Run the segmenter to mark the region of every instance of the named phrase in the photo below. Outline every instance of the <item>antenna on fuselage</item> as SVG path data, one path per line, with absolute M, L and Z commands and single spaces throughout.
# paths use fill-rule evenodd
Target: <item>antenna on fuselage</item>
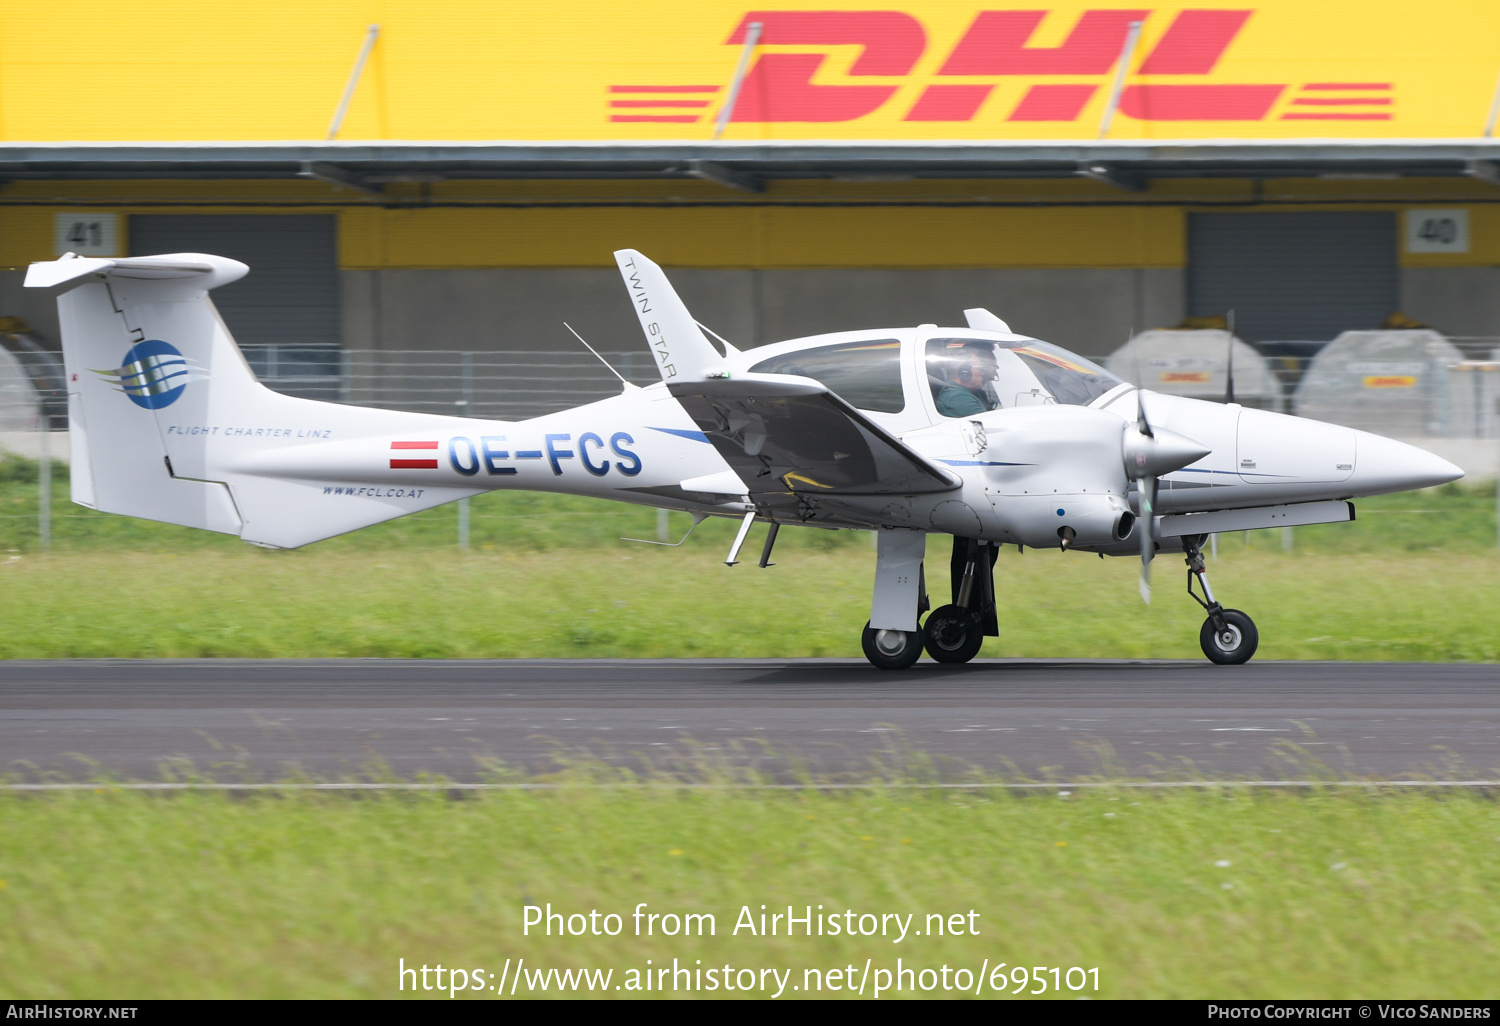
M 1233 372 L 1233 359 L 1235 336 L 1235 311 L 1230 309 L 1226 317 L 1228 332 L 1228 350 L 1225 399 L 1226 405 L 1235 403 Z
M 566 322 L 563 322 L 565 327 L 597 358 L 620 380 L 626 391 L 640 388 L 626 379 L 574 329 Z

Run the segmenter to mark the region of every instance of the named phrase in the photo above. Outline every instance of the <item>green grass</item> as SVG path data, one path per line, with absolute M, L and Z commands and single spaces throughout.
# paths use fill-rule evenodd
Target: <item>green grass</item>
M 530 552 L 585 548 L 623 548 L 620 537 L 657 538 L 657 512 L 654 508 L 591 498 L 530 492 L 492 492 L 471 499 L 471 544 L 474 551 Z M 70 502 L 66 467 L 54 464 L 52 499 L 52 552 L 240 552 L 247 547 L 236 537 L 89 510 Z M 354 553 L 412 549 L 457 550 L 457 507 L 451 503 L 315 544 L 308 551 Z M 38 472 L 36 462 L 0 454 L 0 556 L 39 552 L 38 505 Z M 777 551 L 833 551 L 870 545 L 867 532 L 810 530 L 783 532 Z M 736 526 L 730 520 L 714 519 L 699 527 L 684 548 L 721 554 L 727 550 Z M 680 539 L 692 523 L 688 514 L 671 514 L 671 540 Z
M 917 966 L 1098 967 L 1099 997 L 1496 997 L 1500 930 L 1500 808 L 1491 800 L 1464 794 L 1074 792 L 1070 797 L 872 788 L 847 793 L 564 789 L 556 792 L 490 792 L 466 802 L 426 795 L 372 796 L 92 793 L 0 798 L 0 996 L 8 998 L 298 997 L 397 996 L 397 962 L 501 970 L 507 959 L 525 958 L 529 968 L 611 968 L 618 984 L 628 969 L 672 963 L 791 970 L 798 985 L 806 968 Z M 978 936 L 871 938 L 731 935 L 740 907 L 907 913 L 977 913 Z M 522 936 L 522 906 L 551 902 L 556 911 L 621 913 L 626 930 L 615 938 Z M 642 901 L 651 912 L 713 912 L 715 937 L 633 937 L 628 914 Z
M 1295 528 L 1295 552 L 1316 554 L 1483 551 L 1497 547 L 1495 486 L 1454 484 L 1431 490 L 1357 500 L 1358 519 L 1355 523 Z M 471 499 L 471 544 L 475 550 L 530 551 L 586 548 L 621 548 L 620 536 L 656 539 L 656 509 L 576 496 L 499 491 Z M 237 551 L 245 547 L 235 537 L 92 511 L 69 502 L 66 465 L 53 463 L 52 551 Z M 363 552 L 418 548 L 453 549 L 457 539 L 457 507 L 448 504 L 314 545 L 312 552 Z M 0 454 L 0 555 L 38 552 L 38 469 L 35 461 Z M 871 544 L 865 531 L 785 530 L 778 541 L 778 552 L 859 550 Z M 736 529 L 733 520 L 713 519 L 698 529 L 683 548 L 723 556 Z M 1281 552 L 1280 531 L 1250 532 L 1251 548 Z M 691 523 L 687 514 L 671 514 L 671 540 L 679 539 Z M 1244 535 L 1225 536 L 1220 547 L 1244 543 Z
M 35 463 L 7 458 L 0 465 L 0 658 L 109 657 L 660 657 L 858 655 L 874 563 L 867 531 L 783 530 L 771 571 L 753 566 L 761 534 L 751 534 L 744 565 L 721 566 L 735 524 L 709 519 L 678 549 L 622 543 L 619 536 L 655 537 L 655 510 L 593 499 L 523 492 L 494 492 L 472 501 L 472 548 L 457 549 L 455 507 L 442 507 L 286 553 L 251 548 L 233 537 L 91 511 L 67 501 L 65 482 L 56 480 L 53 549 L 37 551 Z M 1500 656 L 1500 554 L 1494 546 L 1494 495 L 1487 490 L 1450 487 L 1362 501 L 1357 522 L 1297 529 L 1290 553 L 1279 530 L 1222 536 L 1210 574 L 1221 599 L 1254 615 L 1262 633 L 1261 658 L 1396 658 L 1400 660 L 1497 660 Z M 992 657 L 1199 657 L 1200 609 L 1185 596 L 1181 556 L 1165 555 L 1155 563 L 1156 603 L 1147 609 L 1136 596 L 1136 560 L 1006 547 L 996 570 L 1003 632 L 980 653 Z M 928 567 L 938 602 L 949 550 L 936 537 Z M 673 539 L 689 526 L 686 514 L 671 514 Z
M 907 790 L 876 785 L 854 793 L 637 789 L 489 792 L 469 801 L 412 795 L 80 793 L 0 797 L 0 998 L 396 996 L 396 962 L 501 970 L 509 957 L 539 968 L 642 969 L 646 960 L 791 971 L 854 965 L 977 968 L 981 964 L 1099 968 L 1100 997 L 1492 997 L 1500 924 L 1500 814 L 1494 801 L 1468 794 L 1083 791 L 1071 795 Z M 874 561 L 868 534 L 785 530 L 773 570 L 721 566 L 734 524 L 708 522 L 680 549 L 622 545 L 617 536 L 655 537 L 655 511 L 567 497 L 496 493 L 473 501 L 473 549 L 458 552 L 451 506 L 293 552 L 258 551 L 228 537 L 93 513 L 70 504 L 57 481 L 52 551 L 37 551 L 35 465 L 0 460 L 0 658 L 234 656 L 858 656 Z M 1277 532 L 1223 537 L 1210 573 L 1220 596 L 1257 617 L 1263 658 L 1500 660 L 1500 566 L 1491 491 L 1448 488 L 1361 502 L 1356 524 L 1297 529 L 1290 553 Z M 997 571 L 1004 636 L 987 642 L 983 656 L 1196 657 L 1200 611 L 1185 597 L 1179 556 L 1157 561 L 1155 605 L 1139 604 L 1135 561 L 1006 548 Z M 979 911 L 980 936 L 889 940 L 729 936 L 741 905 L 912 913 Z M 716 938 L 521 937 L 521 906 L 549 901 L 562 910 L 714 912 Z M 938 542 L 929 562 L 940 578 L 948 553 Z
M 455 510 L 447 506 L 294 551 L 260 551 L 226 536 L 87 511 L 58 498 L 52 551 L 36 551 L 34 466 L 15 459 L 1 464 L 0 514 L 0 658 L 117 657 L 860 657 L 859 630 L 867 619 L 874 560 L 868 532 L 783 530 L 772 569 L 754 567 L 762 533 L 752 533 L 744 564 L 722 566 L 736 524 L 708 521 L 680 549 L 625 544 L 619 536 L 655 537 L 656 511 L 595 500 L 528 493 L 494 493 L 473 501 L 472 549 L 456 549 Z M 1280 531 L 1223 536 L 1209 575 L 1222 601 L 1252 613 L 1261 632 L 1260 659 L 1500 660 L 1500 553 L 1494 546 L 1494 499 L 1487 491 L 1447 488 L 1362 502 L 1356 523 L 1295 529 L 1293 550 L 1283 551 Z M 1202 613 L 1183 593 L 1186 578 L 1180 556 L 1165 555 L 1154 564 L 1155 603 L 1147 609 L 1135 595 L 1136 560 L 1006 547 L 996 568 L 1003 636 L 986 642 L 983 657 L 1202 658 L 1196 641 Z M 933 539 L 928 578 L 939 603 L 948 556 L 946 538 Z M 674 539 L 689 525 L 686 514 L 672 515 Z
M 723 567 L 721 552 L 636 547 L 531 552 L 411 550 L 269 552 L 257 550 L 51 554 L 0 561 L 0 658 L 123 657 L 746 657 L 859 656 L 859 629 L 867 621 L 874 557 L 867 544 L 833 552 L 785 550 L 774 568 Z M 1260 628 L 1262 659 L 1500 660 L 1500 554 L 1287 555 L 1226 544 L 1210 572 L 1220 598 L 1253 614 Z M 1136 597 L 1134 561 L 1007 548 L 997 566 L 1003 636 L 985 642 L 984 657 L 1202 658 L 1196 641 L 1203 614 L 1182 592 L 1186 575 L 1178 556 L 1157 560 L 1155 602 L 1148 608 Z

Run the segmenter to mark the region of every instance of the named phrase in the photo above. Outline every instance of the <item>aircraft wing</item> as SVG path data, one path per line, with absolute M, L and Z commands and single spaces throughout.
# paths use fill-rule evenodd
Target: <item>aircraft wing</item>
M 790 375 L 747 375 L 738 378 L 669 383 L 668 388 L 723 457 L 749 488 L 753 500 L 777 506 L 799 497 L 903 495 L 952 491 L 962 486 L 960 477 L 930 462 L 814 380 Z

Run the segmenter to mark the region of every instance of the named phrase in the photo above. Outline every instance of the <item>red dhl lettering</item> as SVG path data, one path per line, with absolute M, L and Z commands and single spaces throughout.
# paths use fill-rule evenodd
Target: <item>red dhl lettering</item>
M 761 22 L 760 45 L 808 48 L 807 53 L 758 53 L 742 83 L 731 121 L 738 123 L 830 123 L 856 121 L 884 108 L 901 88 L 888 80 L 910 75 L 929 45 L 926 30 L 916 17 L 903 11 L 754 11 L 744 14 L 723 43 L 743 46 L 750 23 Z M 936 77 L 994 77 L 997 82 L 929 82 L 902 118 L 912 122 L 965 122 L 974 120 L 1001 80 L 1055 76 L 1097 77 L 1097 83 L 1041 82 L 1031 83 L 1005 118 L 1016 122 L 1072 122 L 1094 100 L 1119 61 L 1131 22 L 1151 19 L 1151 9 L 1084 11 L 1058 46 L 1031 45 L 1053 11 L 1041 10 L 980 10 L 938 67 Z M 1119 99 L 1120 115 L 1142 121 L 1262 121 L 1289 88 L 1286 83 L 1227 83 L 1153 82 L 1126 86 Z M 1179 11 L 1130 74 L 1137 76 L 1205 76 L 1211 74 L 1254 15 L 1253 9 L 1195 9 Z M 709 107 L 724 96 L 720 85 L 611 85 L 611 121 L 692 123 L 717 116 Z M 1347 97 L 1297 99 L 1281 120 L 1388 120 L 1389 95 L 1370 97 L 1366 91 L 1389 85 L 1339 85 L 1357 94 Z M 830 55 L 821 48 L 860 46 L 861 50 L 848 70 L 849 84 L 815 84 L 813 80 Z M 1315 82 L 1301 88 L 1305 91 L 1328 87 Z M 874 76 L 885 82 L 857 82 Z
M 912 70 L 926 48 L 927 34 L 914 16 L 894 11 L 807 12 L 753 11 L 745 15 L 725 42 L 742 45 L 750 23 L 762 23 L 761 44 L 812 46 L 859 45 L 864 48 L 848 72 L 853 76 L 904 76 Z M 897 85 L 814 86 L 811 80 L 826 58 L 826 54 L 761 54 L 744 80 L 732 120 L 738 122 L 837 122 L 854 120 L 876 111 L 896 93 Z

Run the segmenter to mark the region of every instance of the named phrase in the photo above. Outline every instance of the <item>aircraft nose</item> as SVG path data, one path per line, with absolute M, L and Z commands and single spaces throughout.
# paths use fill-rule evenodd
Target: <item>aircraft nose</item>
M 1440 456 L 1410 444 L 1365 432 L 1357 432 L 1357 449 L 1356 470 L 1351 482 L 1359 491 L 1369 494 L 1403 491 L 1435 486 L 1462 478 L 1464 474 L 1462 469 Z

